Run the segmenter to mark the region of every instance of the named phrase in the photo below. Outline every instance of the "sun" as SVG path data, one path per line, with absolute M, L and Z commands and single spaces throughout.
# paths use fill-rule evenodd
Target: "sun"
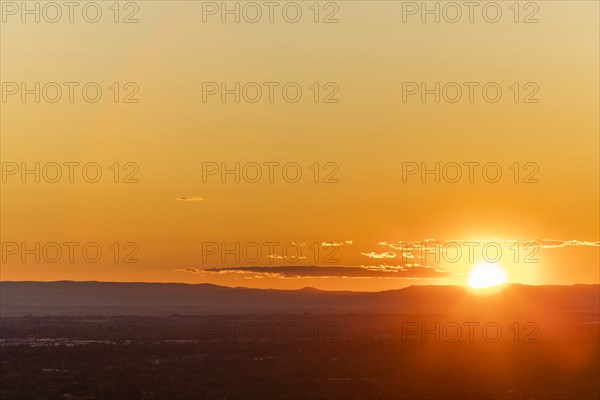
M 497 263 L 482 262 L 477 264 L 471 269 L 467 282 L 468 286 L 475 289 L 480 289 L 500 285 L 506 283 L 507 279 L 505 270 Z

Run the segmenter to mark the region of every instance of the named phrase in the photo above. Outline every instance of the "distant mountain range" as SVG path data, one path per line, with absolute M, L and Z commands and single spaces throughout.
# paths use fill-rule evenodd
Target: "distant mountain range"
M 330 312 L 383 312 L 412 314 L 417 313 L 459 313 L 572 312 L 599 313 L 600 308 L 600 285 L 544 286 L 534 286 L 511 284 L 491 293 L 477 293 L 461 286 L 412 286 L 401 289 L 378 292 L 325 291 L 312 288 L 286 290 L 235 288 L 206 284 L 153 283 L 81 282 L 68 281 L 44 282 L 24 281 L 20 282 L 0 281 L 0 313 L 2 317 L 32 315 L 121 315 L 217 314 Z

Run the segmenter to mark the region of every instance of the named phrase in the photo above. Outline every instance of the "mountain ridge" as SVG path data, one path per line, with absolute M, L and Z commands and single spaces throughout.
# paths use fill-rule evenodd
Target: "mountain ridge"
M 286 290 L 231 287 L 205 283 L 191 284 L 183 283 L 75 281 L 0 281 L 0 315 L 5 316 L 36 315 L 80 315 L 84 314 L 129 315 L 163 315 L 182 312 L 203 314 L 207 313 L 322 312 L 393 312 L 402 313 L 501 312 L 597 312 L 600 307 L 600 284 L 551 285 L 532 285 L 512 284 L 506 285 L 490 293 L 473 291 L 466 287 L 450 285 L 412 285 L 404 288 L 373 292 L 343 291 L 331 291 L 309 288 Z

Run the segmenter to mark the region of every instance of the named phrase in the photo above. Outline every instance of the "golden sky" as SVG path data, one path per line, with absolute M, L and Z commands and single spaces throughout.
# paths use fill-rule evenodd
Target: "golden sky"
M 262 5 L 260 18 L 243 2 L 226 3 L 240 9 L 240 22 L 220 9 L 221 2 L 179 1 L 123 2 L 116 22 L 112 2 L 98 2 L 103 16 L 93 24 L 77 8 L 70 23 L 66 8 L 59 22 L 51 23 L 54 10 L 40 8 L 40 23 L 18 9 L 20 2 L 2 2 L 1 38 L 2 280 L 76 280 L 188 282 L 257 287 L 383 290 L 415 284 L 462 284 L 470 268 L 487 257 L 504 266 L 510 282 L 533 284 L 599 283 L 599 4 L 594 1 L 556 1 L 496 2 L 502 13 L 497 22 L 491 2 L 481 2 L 470 23 L 466 7 L 458 23 L 450 21 L 456 14 L 439 1 L 440 21 L 411 7 L 422 2 L 358 1 L 277 3 L 269 23 L 269 10 Z M 462 256 L 448 255 L 459 246 Z M 99 86 L 103 95 L 92 103 Z

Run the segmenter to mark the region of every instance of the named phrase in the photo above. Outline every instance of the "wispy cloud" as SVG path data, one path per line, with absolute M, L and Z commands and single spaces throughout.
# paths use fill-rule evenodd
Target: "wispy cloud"
M 322 242 L 321 245 L 323 247 L 340 247 L 346 245 L 352 245 L 353 243 L 353 241 L 351 240 L 347 240 L 343 242 Z
M 273 260 L 281 260 L 292 261 L 296 261 L 308 258 L 305 256 L 296 255 L 292 256 L 286 256 L 275 254 L 271 254 L 267 256 L 268 259 Z
M 203 197 L 197 196 L 179 196 L 173 199 L 177 201 L 192 202 L 197 202 L 205 200 Z
M 600 242 L 598 241 L 593 242 L 589 241 L 571 240 L 556 240 L 540 239 L 536 239 L 536 243 L 542 248 L 553 248 L 576 247 L 600 247 Z
M 196 275 L 205 273 L 204 269 L 200 268 L 179 268 L 174 270 L 175 272 L 186 273 L 190 273 Z
M 491 244 L 506 245 L 508 246 L 517 244 L 522 246 L 529 245 L 533 245 L 543 249 L 573 247 L 600 247 L 600 241 L 566 240 L 534 239 L 513 239 L 515 240 L 494 238 L 492 239 L 469 239 L 441 240 L 429 239 L 422 241 L 418 241 L 378 242 L 378 245 L 391 248 L 391 249 L 404 251 L 404 256 L 409 257 L 412 252 L 420 250 L 431 251 L 435 250 L 442 251 L 447 251 L 452 249 L 450 245 L 471 245 L 475 244 L 480 245 Z M 378 253 L 371 252 L 367 254 L 361 253 L 365 255 Z
M 367 256 L 367 257 L 375 259 L 394 258 L 396 257 L 396 254 L 392 252 L 387 252 L 381 253 L 372 252 L 368 253 L 361 253 L 361 255 Z

